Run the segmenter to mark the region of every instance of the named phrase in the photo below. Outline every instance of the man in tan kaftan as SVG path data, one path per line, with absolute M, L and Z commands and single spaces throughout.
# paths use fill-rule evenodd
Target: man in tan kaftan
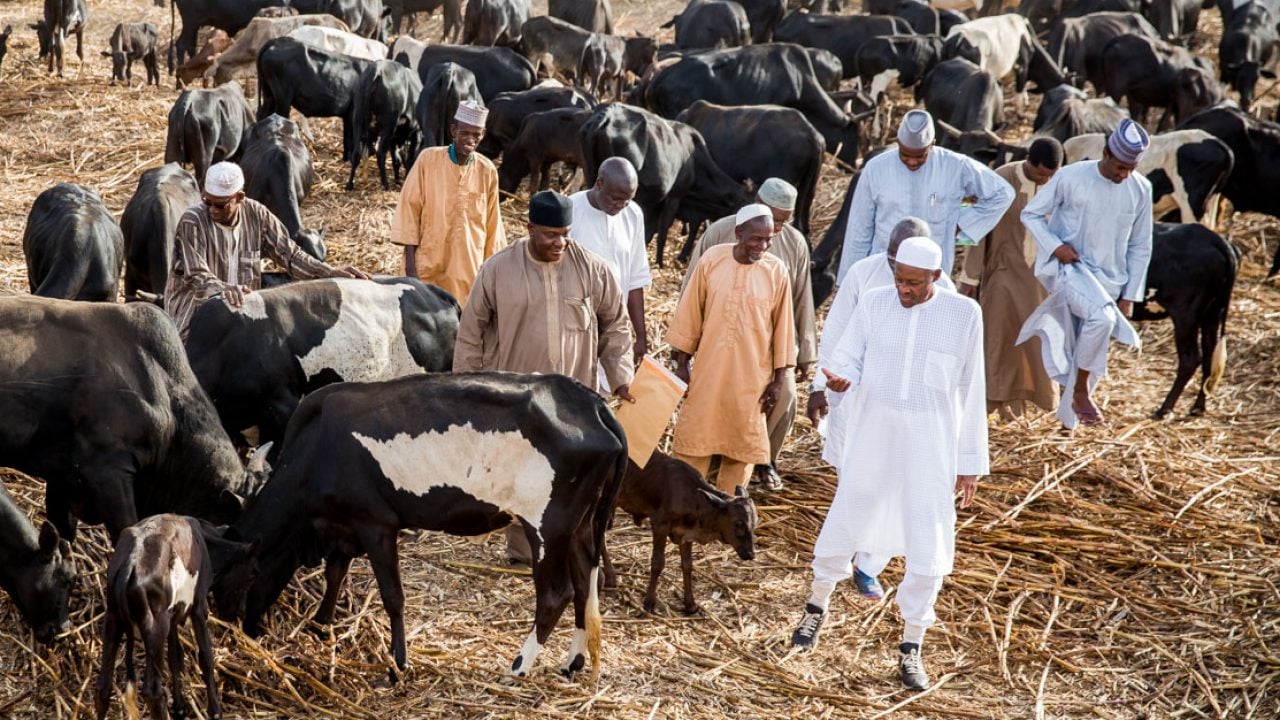
M 507 243 L 500 214 L 497 173 L 492 161 L 474 151 L 483 138 L 487 110 L 472 100 L 460 104 L 450 129 L 454 142 L 446 147 L 433 147 L 423 150 L 407 174 L 391 229 L 391 242 L 405 247 L 405 275 L 447 289 L 464 307 L 480 265 Z
M 778 178 L 768 178 L 760 187 L 757 200 L 771 209 L 774 236 L 768 252 L 781 260 L 788 272 L 791 284 L 791 300 L 797 344 L 796 368 L 788 371 L 784 379 L 780 396 L 766 420 L 770 443 L 770 462 L 755 467 L 756 478 L 767 490 L 781 490 L 782 482 L 777 470 L 777 460 L 783 444 L 791 429 L 797 409 L 796 380 L 804 382 L 817 359 L 817 337 L 811 279 L 809 244 L 801 232 L 789 224 L 794 211 L 798 191 L 788 183 Z M 706 250 L 715 246 L 735 243 L 736 217 L 730 216 L 716 221 L 709 226 L 694 247 L 682 287 L 682 292 L 686 289 L 699 259 Z
M 1047 411 L 1053 411 L 1057 393 L 1042 363 L 1040 341 L 1036 337 L 1021 345 L 1014 344 L 1026 319 L 1046 298 L 1047 292 L 1033 274 L 1037 244 L 1020 219 L 1021 212 L 1044 184 L 1050 180 L 1063 162 L 1063 149 L 1054 138 L 1039 138 L 1030 146 L 1028 159 L 1003 165 L 996 172 L 1015 189 L 1014 201 L 992 232 L 977 246 L 968 249 L 959 288 L 962 293 L 979 300 L 983 314 L 986 373 L 987 409 L 1007 420 L 1025 413 L 1028 402 Z
M 768 463 L 770 448 L 766 417 L 780 397 L 788 369 L 795 366 L 796 350 L 794 315 L 788 271 L 780 259 L 766 252 L 774 239 L 772 212 L 765 204 L 754 204 L 741 209 L 736 217 L 736 244 L 708 248 L 695 266 L 667 334 L 678 376 L 690 383 L 674 432 L 673 454 L 708 476 L 714 457 L 720 456 L 720 469 L 716 479 L 719 489 L 731 494 L 747 483 L 753 465 Z
M 492 257 L 481 267 L 460 320 L 453 361 L 454 372 L 499 371 L 526 373 L 556 373 L 566 375 L 597 391 L 597 371 L 601 369 L 615 396 L 633 402 L 628 388 L 633 378 L 632 337 L 620 287 L 606 261 L 576 245 L 569 237 L 573 214 L 572 200 L 558 193 L 544 190 L 530 198 L 528 238 L 517 241 Z M 514 562 L 530 563 L 533 555 L 525 532 L 517 522 L 507 529 L 508 557 Z

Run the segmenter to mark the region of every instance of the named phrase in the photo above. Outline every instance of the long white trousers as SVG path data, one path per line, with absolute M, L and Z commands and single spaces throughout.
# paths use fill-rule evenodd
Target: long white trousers
M 896 592 L 896 599 L 904 624 L 902 642 L 921 644 L 926 630 L 936 622 L 934 606 L 945 576 L 928 576 L 907 572 Z M 814 580 L 808 602 L 826 611 L 830 597 L 838 583 L 852 577 L 854 560 L 847 556 L 817 556 L 813 562 Z M 856 567 L 867 575 L 878 576 L 884 569 L 891 558 L 874 556 L 859 551 L 856 555 Z

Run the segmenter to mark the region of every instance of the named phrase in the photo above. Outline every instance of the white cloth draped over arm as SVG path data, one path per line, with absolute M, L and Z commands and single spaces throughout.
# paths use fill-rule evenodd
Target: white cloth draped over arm
M 976 242 L 991 232 L 999 222 L 1014 200 L 1015 194 L 1011 185 L 991 169 L 968 157 L 963 157 L 964 166 L 963 185 L 966 195 L 976 196 L 976 203 L 968 207 L 961 207 L 958 217 L 957 224 L 966 235 Z

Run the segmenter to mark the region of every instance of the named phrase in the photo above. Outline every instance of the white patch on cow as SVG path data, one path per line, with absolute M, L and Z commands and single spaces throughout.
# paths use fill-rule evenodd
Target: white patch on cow
M 361 59 L 373 62 L 388 58 L 389 48 L 382 42 L 333 28 L 317 26 L 302 26 L 288 32 L 288 36 L 309 46 L 327 53 L 343 55 L 352 58 Z
M 338 320 L 325 333 L 323 341 L 298 360 L 307 377 L 312 378 L 327 369 L 334 371 L 344 382 L 380 381 L 425 372 L 411 356 L 404 333 L 400 299 L 403 293 L 413 291 L 413 286 L 406 284 L 387 285 L 354 279 L 335 279 L 341 298 Z
M 574 628 L 573 635 L 566 659 L 561 667 L 562 673 L 568 673 L 577 656 L 581 655 L 585 655 L 585 651 L 587 635 L 585 628 Z
M 264 300 L 258 292 L 252 292 L 244 296 L 243 303 L 240 307 L 235 307 L 227 304 L 229 309 L 234 313 L 240 314 L 256 320 L 266 319 L 268 317 Z
M 536 629 L 530 633 L 525 642 L 520 654 L 508 672 L 510 675 L 522 677 L 526 675 L 533 666 L 542 649 L 542 645 L 537 640 Z
M 169 571 L 169 585 L 171 593 L 171 599 L 168 608 L 172 610 L 180 605 L 187 610 L 192 607 L 198 579 L 199 572 L 190 573 L 180 558 L 174 555 Z
M 1028 20 L 1014 12 L 1000 15 L 979 18 L 952 27 L 947 37 L 957 34 L 963 35 L 979 52 L 981 61 L 979 65 L 981 69 L 990 73 L 1000 81 L 1014 71 L 1023 41 L 1034 38 Z M 934 7 L 941 7 L 935 2 Z
M 422 496 L 434 488 L 456 488 L 521 519 L 541 537 L 540 529 L 544 513 L 550 501 L 555 473 L 549 461 L 518 431 L 477 431 L 469 422 L 464 425 L 454 425 L 442 432 L 430 431 L 414 437 L 402 432 L 386 442 L 353 433 L 354 437 L 368 450 L 392 484 L 400 490 Z
M 1153 206 L 1153 215 L 1158 218 L 1176 207 L 1180 210 L 1181 223 L 1189 223 L 1197 221 L 1190 203 L 1185 183 L 1178 170 L 1177 153 L 1182 146 L 1207 141 L 1214 137 L 1203 130 L 1179 130 L 1152 136 L 1150 145 L 1139 161 L 1137 171 L 1148 177 L 1157 170 L 1163 170 L 1171 183 L 1172 193 Z M 1070 138 L 1063 144 L 1067 163 L 1101 159 L 1105 145 L 1105 135 L 1098 133 L 1091 133 Z M 1206 216 L 1210 216 L 1210 205 L 1216 202 L 1216 194 L 1206 200 Z M 1204 218 L 1208 226 L 1212 229 L 1216 216 Z
M 869 95 L 874 102 L 879 102 L 880 94 L 885 92 L 890 85 L 897 80 L 901 73 L 896 69 L 889 69 L 877 74 L 872 78 L 870 85 Z

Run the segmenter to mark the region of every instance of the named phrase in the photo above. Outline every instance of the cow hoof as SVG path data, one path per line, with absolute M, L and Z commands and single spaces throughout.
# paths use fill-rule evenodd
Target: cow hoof
M 1193 406 L 1189 413 L 1189 416 L 1194 417 L 1203 417 L 1206 413 L 1206 408 L 1203 406 Z
M 576 654 L 571 662 L 560 669 L 561 675 L 567 678 L 571 677 L 582 670 L 585 666 L 585 657 L 581 654 Z
M 312 619 L 305 627 L 306 631 L 315 637 L 321 640 L 328 640 L 332 639 L 332 631 L 329 623 L 316 619 Z
M 1152 414 L 1152 419 L 1157 420 L 1164 420 L 1168 415 L 1170 411 L 1163 409 L 1159 409 Z
M 655 613 L 656 609 L 656 599 L 646 597 L 643 603 L 643 608 L 645 613 L 651 614 Z
M 682 611 L 684 615 L 689 616 L 699 615 L 702 612 L 699 606 L 695 604 L 692 605 L 686 605 L 682 607 Z

